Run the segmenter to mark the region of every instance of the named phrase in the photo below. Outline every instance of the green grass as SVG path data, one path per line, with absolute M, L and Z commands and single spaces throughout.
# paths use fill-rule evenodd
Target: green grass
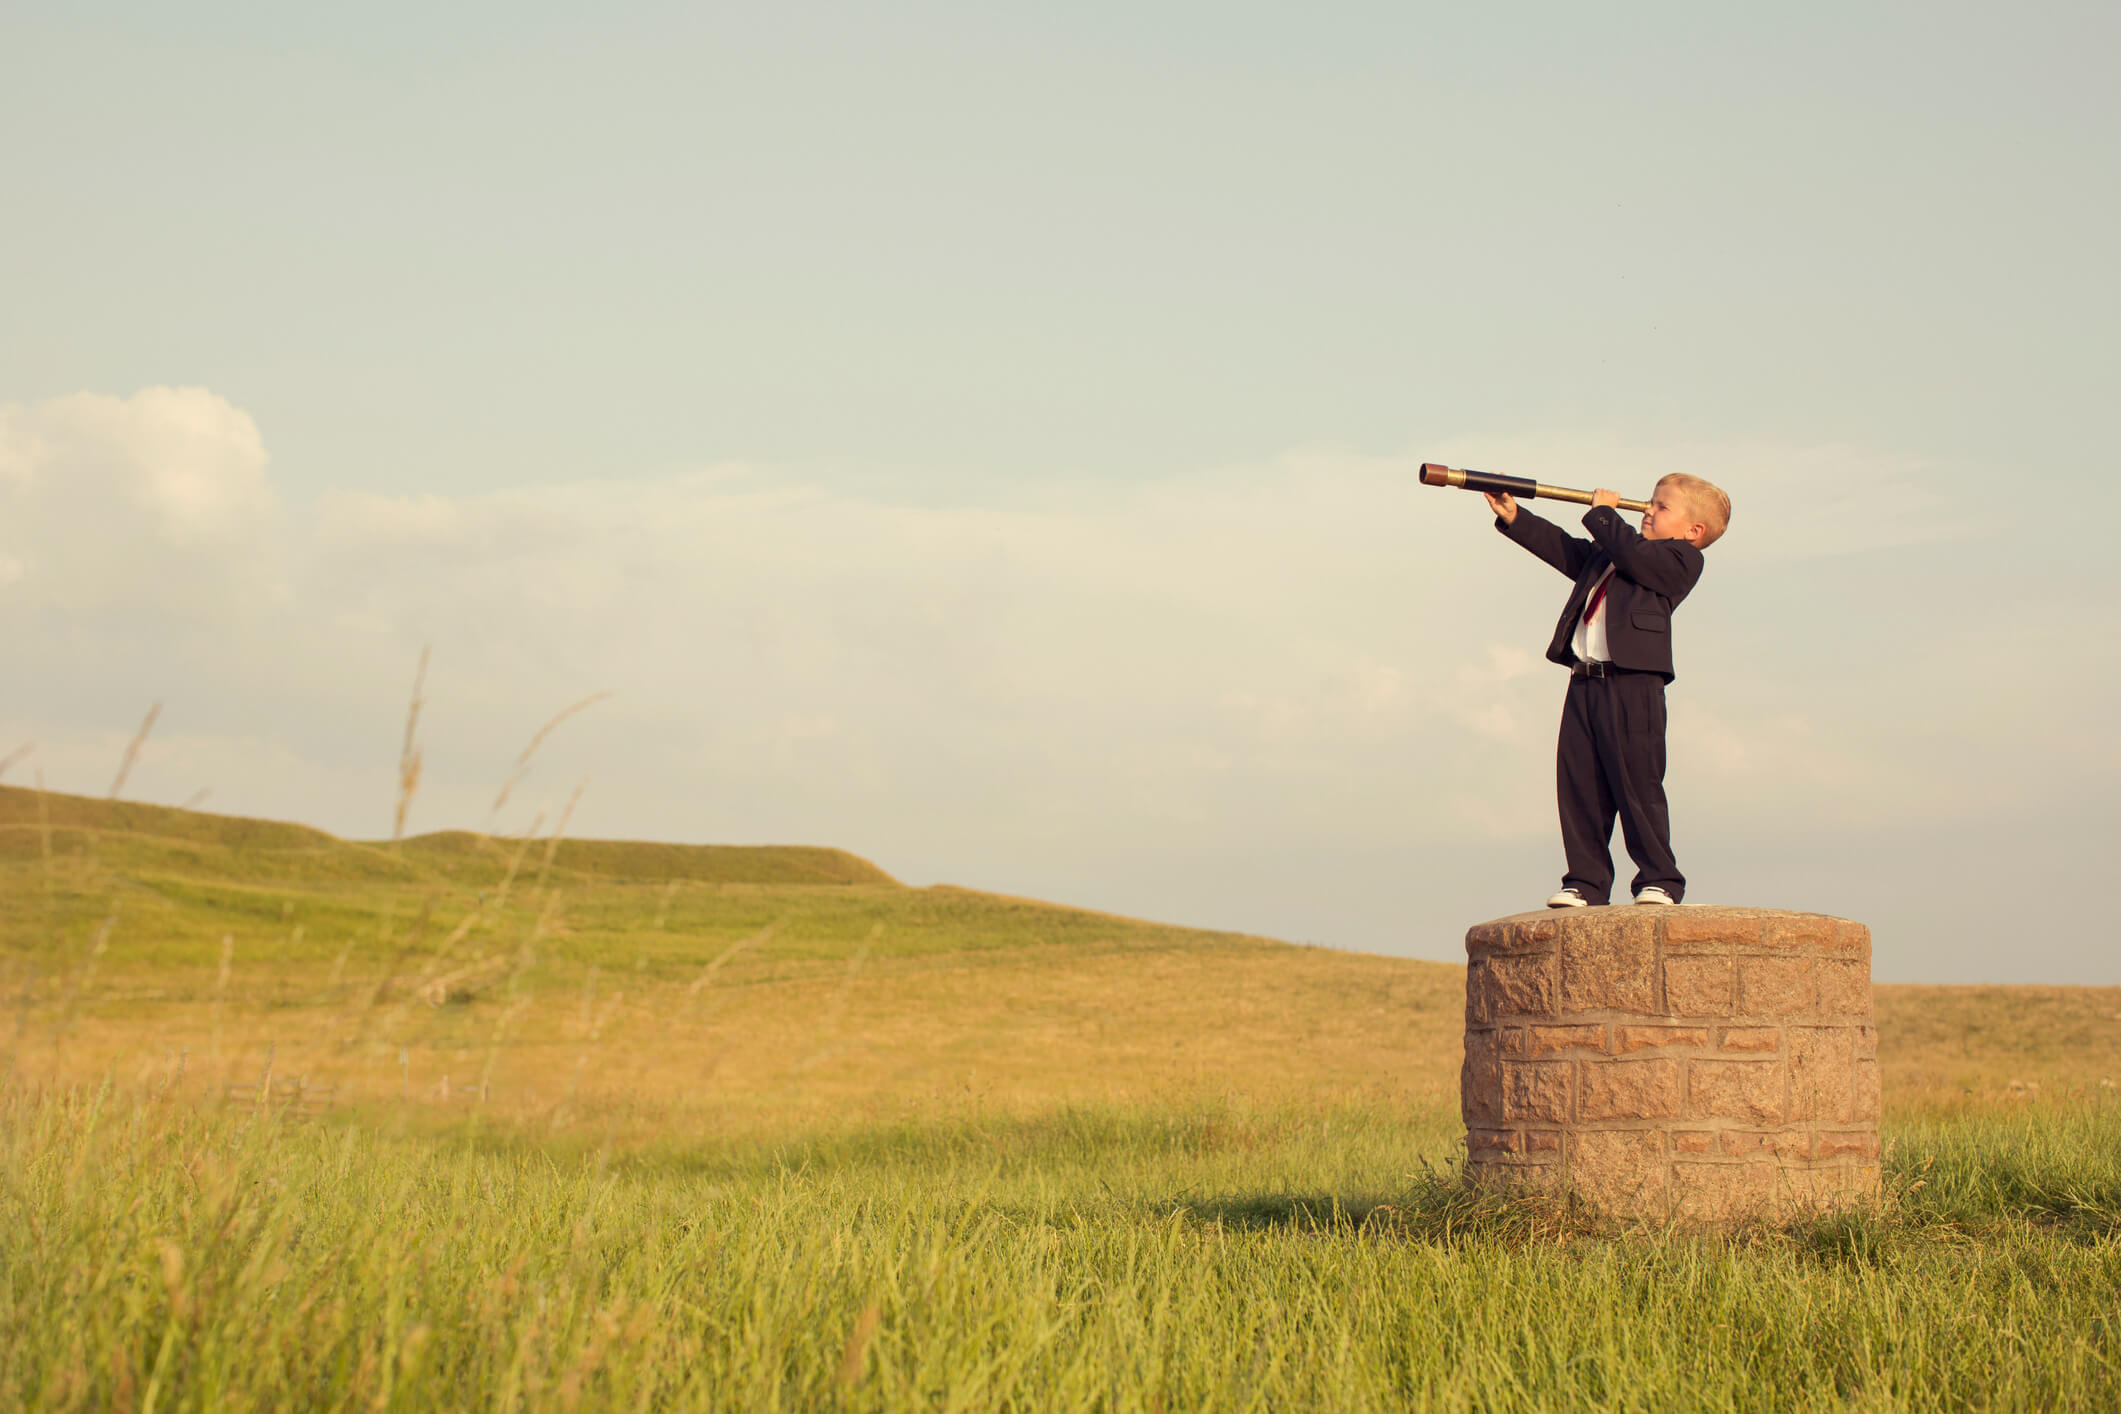
M 1603 1227 L 1540 1208 L 1470 1197 L 1447 1178 L 1455 1127 L 1440 1117 L 1367 1110 L 1074 1110 L 645 1153 L 566 1152 L 492 1130 L 418 1139 L 380 1126 L 318 1128 L 251 1122 L 79 1092 L 8 1100 L 0 1140 L 0 1405 L 29 1408 L 602 1409 L 1968 1408 L 2105 1409 L 2121 1401 L 2121 1107 L 2097 1103 L 1963 1123 L 1897 1145 L 1887 1215 L 1711 1237 Z

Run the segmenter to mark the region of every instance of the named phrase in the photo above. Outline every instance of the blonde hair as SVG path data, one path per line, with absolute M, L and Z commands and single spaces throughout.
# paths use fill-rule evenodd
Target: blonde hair
M 1724 534 L 1728 526 L 1731 510 L 1730 499 L 1724 491 L 1701 477 L 1683 473 L 1673 473 L 1660 478 L 1657 487 L 1672 486 L 1693 516 L 1707 527 L 1697 546 L 1705 549 Z

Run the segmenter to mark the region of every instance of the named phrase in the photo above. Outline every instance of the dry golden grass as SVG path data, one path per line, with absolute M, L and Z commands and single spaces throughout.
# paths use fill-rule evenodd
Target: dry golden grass
M 1952 1103 L 1964 1098 L 2033 1099 L 2061 1091 L 2121 1087 L 2121 986 L 1949 986 L 1900 984 L 1876 988 L 1876 1009 L 1888 1095 L 1909 1103 Z
M 510 1122 L 621 1124 L 627 1133 L 724 1132 L 967 1111 L 1024 1113 L 1074 1103 L 1237 1098 L 1262 1102 L 1376 1100 L 1430 1110 L 1455 1104 L 1461 974 L 1448 966 L 1259 943 L 1176 949 L 1102 945 L 1035 945 L 946 954 L 856 955 L 845 961 L 734 958 L 703 986 L 582 968 L 567 983 L 508 991 L 505 965 L 464 979 L 493 989 L 469 1002 L 430 1006 L 417 976 L 348 975 L 330 995 L 289 1002 L 281 988 L 232 964 L 228 987 L 192 986 L 181 1001 L 156 995 L 149 974 L 107 973 L 86 983 L 69 1019 L 70 987 L 34 1006 L 15 1052 L 18 1074 L 79 1080 L 106 1073 L 151 1089 L 171 1082 L 204 1096 L 263 1071 L 337 1087 L 340 1104 L 408 1103 L 418 1109 L 471 1102 Z

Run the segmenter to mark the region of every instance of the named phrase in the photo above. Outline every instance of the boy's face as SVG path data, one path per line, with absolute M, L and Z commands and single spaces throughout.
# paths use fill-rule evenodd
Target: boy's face
M 1677 539 L 1693 542 L 1706 532 L 1707 526 L 1696 519 L 1690 507 L 1676 495 L 1674 488 L 1661 481 L 1654 490 L 1642 522 L 1642 534 L 1647 540 Z

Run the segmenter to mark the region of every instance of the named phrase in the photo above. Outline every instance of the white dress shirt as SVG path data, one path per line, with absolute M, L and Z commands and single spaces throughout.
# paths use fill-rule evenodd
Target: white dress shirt
M 1617 567 L 1609 566 L 1606 572 L 1594 586 L 1586 600 L 1587 604 L 1598 597 L 1601 589 L 1608 590 L 1608 598 L 1598 603 L 1596 612 L 1587 617 L 1579 616 L 1572 643 L 1572 650 L 1579 660 L 1589 662 L 1611 661 L 1606 624 L 1609 608 L 1609 582 Z

